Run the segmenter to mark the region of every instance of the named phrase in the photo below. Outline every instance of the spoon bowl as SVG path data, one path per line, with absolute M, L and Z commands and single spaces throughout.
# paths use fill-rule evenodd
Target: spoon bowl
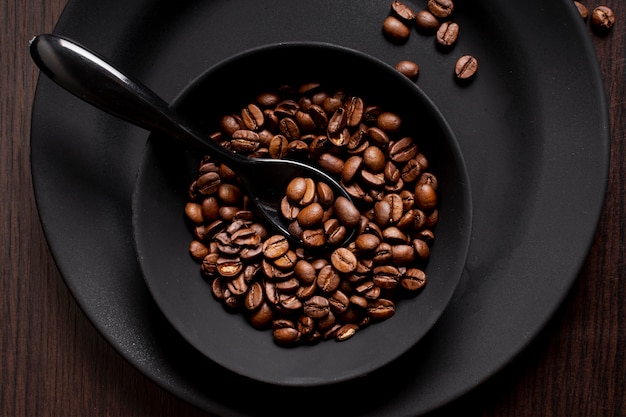
M 183 214 L 191 183 L 196 179 L 202 155 L 171 143 L 155 132 L 148 141 L 137 182 L 133 202 L 133 224 L 138 258 L 148 286 L 162 312 L 187 341 L 211 360 L 244 377 L 272 384 L 288 386 L 313 386 L 350 380 L 373 372 L 404 354 L 419 354 L 419 341 L 426 336 L 445 310 L 461 277 L 469 245 L 471 225 L 471 202 L 468 176 L 458 144 L 443 116 L 429 99 L 415 84 L 384 62 L 355 50 L 323 43 L 291 42 L 264 46 L 238 54 L 209 69 L 186 87 L 171 106 L 191 121 L 203 132 L 213 132 L 217 127 L 221 116 L 239 111 L 261 92 L 274 91 L 277 86 L 288 84 L 297 85 L 314 80 L 332 88 L 345 88 L 367 101 L 401 113 L 409 130 L 415 132 L 421 151 L 428 156 L 432 172 L 437 175 L 441 192 L 436 237 L 426 269 L 429 280 L 423 290 L 412 298 L 400 300 L 393 317 L 359 331 L 354 337 L 342 342 L 328 341 L 290 348 L 276 345 L 270 332 L 253 328 L 243 314 L 235 314 L 213 298 L 210 285 L 200 274 L 198 264 L 190 258 L 188 251 L 191 234 Z

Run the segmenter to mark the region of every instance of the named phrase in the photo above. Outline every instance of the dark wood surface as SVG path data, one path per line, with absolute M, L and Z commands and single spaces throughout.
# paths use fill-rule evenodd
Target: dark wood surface
M 0 416 L 203 416 L 207 415 L 158 387 L 130 365 L 104 341 L 77 306 L 54 265 L 40 226 L 33 195 L 29 162 L 29 131 L 31 107 L 38 73 L 27 54 L 27 41 L 35 34 L 52 31 L 66 0 L 1 0 L 0 5 L 0 254 L 2 304 L 0 310 Z M 606 201 L 596 238 L 575 286 L 562 307 L 543 332 L 520 357 L 494 378 L 465 397 L 435 414 L 467 416 L 626 416 L 626 266 L 624 233 L 626 229 L 626 93 L 625 89 L 626 5 L 622 0 L 607 0 L 603 3 L 616 11 L 617 23 L 610 34 L 601 37 L 590 32 L 601 66 L 609 101 L 611 128 L 611 161 Z M 591 8 L 599 4 L 586 3 Z

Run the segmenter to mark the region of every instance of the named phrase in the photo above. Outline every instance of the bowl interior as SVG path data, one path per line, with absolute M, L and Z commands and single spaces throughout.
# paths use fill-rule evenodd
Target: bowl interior
M 436 237 L 426 269 L 429 279 L 428 284 L 418 295 L 400 301 L 392 318 L 368 327 L 344 342 L 327 341 L 308 346 L 286 348 L 275 344 L 269 332 L 254 329 L 242 315 L 229 312 L 212 296 L 210 286 L 200 273 L 199 265 L 191 259 L 188 249 L 192 236 L 183 214 L 189 185 L 195 179 L 201 156 L 153 133 L 148 142 L 137 181 L 133 204 L 134 239 L 141 268 L 150 291 L 165 316 L 187 341 L 210 359 L 243 376 L 272 384 L 309 386 L 339 382 L 364 375 L 388 363 L 404 353 L 426 335 L 446 308 L 460 279 L 468 250 L 471 224 L 471 207 L 468 175 L 457 143 L 445 120 L 433 104 L 415 84 L 382 62 L 356 51 L 325 44 L 286 43 L 264 47 L 242 53 L 210 69 L 195 81 L 175 100 L 173 107 L 210 133 L 222 115 L 238 111 L 261 91 L 274 90 L 279 85 L 312 81 L 346 89 L 403 116 L 405 125 L 412 131 L 440 184 L 439 221 L 435 230 Z

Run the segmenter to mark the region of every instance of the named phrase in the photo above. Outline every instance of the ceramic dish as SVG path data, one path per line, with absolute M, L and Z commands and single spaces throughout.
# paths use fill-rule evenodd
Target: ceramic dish
M 480 385 L 514 359 L 548 322 L 572 286 L 592 242 L 603 203 L 608 171 L 609 132 L 604 87 L 587 29 L 570 0 L 501 2 L 482 0 L 457 2 L 455 18 L 462 30 L 457 46 L 446 54 L 436 50 L 432 38 L 413 33 L 406 45 L 390 45 L 379 31 L 390 5 L 376 0 L 264 1 L 238 0 L 184 3 L 161 0 L 112 0 L 105 2 L 71 0 L 54 31 L 105 55 L 170 100 L 211 65 L 238 52 L 267 43 L 309 40 L 329 42 L 363 51 L 392 65 L 400 59 L 410 58 L 422 65 L 418 83 L 445 115 L 460 144 L 471 180 L 473 215 L 472 240 L 464 274 L 448 308 L 426 338 L 396 361 L 364 378 L 336 385 L 306 388 L 306 395 L 332 399 L 341 388 L 352 393 L 377 391 L 365 401 L 340 401 L 334 411 L 344 416 L 414 416 L 447 404 Z M 31 149 L 34 188 L 43 227 L 61 274 L 82 309 L 107 341 L 142 373 L 168 391 L 216 415 L 293 415 L 293 409 L 310 416 L 328 414 L 325 402 L 314 402 L 301 409 L 302 390 L 249 381 L 206 360 L 170 326 L 154 303 L 140 272 L 132 237 L 131 200 L 148 133 L 107 116 L 70 96 L 47 79 L 40 79 L 33 110 Z M 452 68 L 457 57 L 469 52 L 479 59 L 479 72 L 471 84 L 462 87 L 453 82 Z M 284 408 L 274 407 L 277 394 L 286 402 Z M 418 9 L 425 3 L 408 2 Z

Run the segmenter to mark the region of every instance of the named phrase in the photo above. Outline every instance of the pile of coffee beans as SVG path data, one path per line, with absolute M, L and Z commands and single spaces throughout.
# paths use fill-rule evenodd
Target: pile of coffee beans
M 285 188 L 280 210 L 292 233 L 301 238 L 303 244 L 298 245 L 270 229 L 256 212 L 234 172 L 229 168 L 207 156 L 201 161 L 197 177 L 189 187 L 189 198 L 184 211 L 194 233 L 188 251 L 200 265 L 201 274 L 211 286 L 213 295 L 229 309 L 243 313 L 256 329 L 271 329 L 275 341 L 282 345 L 310 344 L 322 340 L 346 340 L 368 325 L 393 317 L 399 300 L 415 295 L 427 284 L 425 270 L 434 236 L 433 230 L 438 221 L 438 182 L 416 140 L 406 129 L 400 114 L 342 90 L 330 90 L 315 82 L 295 87 L 287 86 L 259 95 L 239 112 L 221 117 L 220 126 L 210 137 L 226 148 L 249 157 L 292 158 L 316 165 L 341 182 L 354 203 L 342 196 L 335 196 L 327 184 L 303 177 L 293 178 L 289 184 L 277 185 Z M 348 230 L 356 230 L 356 238 L 348 246 L 336 246 Z
M 397 0 L 391 2 L 390 12 L 383 22 L 383 34 L 391 41 L 395 43 L 405 43 L 409 38 L 413 27 L 421 33 L 435 36 L 436 47 L 444 51 L 448 51 L 456 44 L 460 31 L 459 25 L 452 20 L 455 7 L 453 0 L 428 0 L 425 9 L 415 12 L 409 5 Z M 478 68 L 478 62 L 476 58 L 470 55 L 464 55 L 458 59 L 455 65 L 455 74 L 458 80 L 467 81 L 474 77 Z M 419 71 L 418 64 L 410 60 L 402 60 L 396 64 L 396 69 L 411 79 L 416 81 Z

